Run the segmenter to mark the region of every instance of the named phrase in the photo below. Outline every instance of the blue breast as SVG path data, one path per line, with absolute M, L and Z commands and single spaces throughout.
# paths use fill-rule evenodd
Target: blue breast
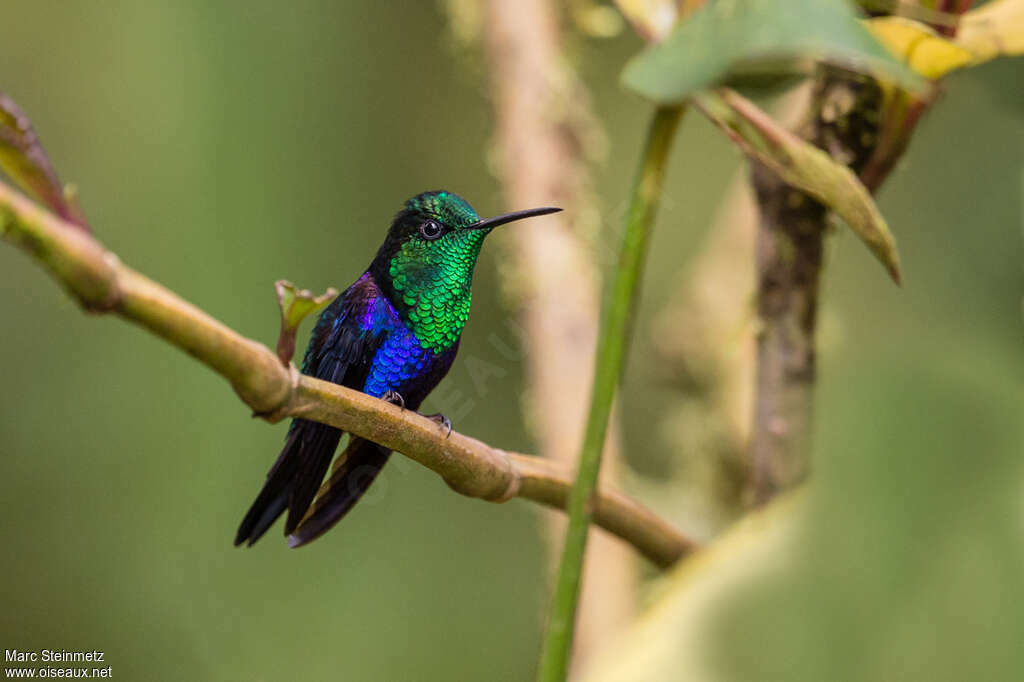
M 428 373 L 434 353 L 422 348 L 414 335 L 399 323 L 399 328 L 392 331 L 385 342 L 377 351 L 373 358 L 370 371 L 363 388 L 364 392 L 378 398 L 390 389 L 403 393 L 403 388 L 415 379 Z
M 435 355 L 422 347 L 413 333 L 402 323 L 397 312 L 387 299 L 380 295 L 368 308 L 360 321 L 361 328 L 375 335 L 384 333 L 385 340 L 372 359 L 369 371 L 362 390 L 371 396 L 380 397 L 390 389 L 403 394 L 410 383 L 430 372 Z

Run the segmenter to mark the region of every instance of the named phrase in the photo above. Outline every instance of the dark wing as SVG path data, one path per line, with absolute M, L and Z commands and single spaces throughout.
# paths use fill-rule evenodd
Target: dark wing
M 253 545 L 285 509 L 289 511 L 285 531 L 288 535 L 296 528 L 308 509 L 319 488 L 342 435 L 341 431 L 333 427 L 302 419 L 295 419 L 292 423 L 283 449 L 267 477 L 265 484 L 240 525 L 235 540 L 236 545 L 246 542 Z M 347 290 L 326 309 L 317 322 L 303 362 L 303 372 L 324 380 L 355 388 L 362 388 L 374 354 L 384 338 L 384 332 L 365 325 L 364 319 L 379 292 L 367 275 Z

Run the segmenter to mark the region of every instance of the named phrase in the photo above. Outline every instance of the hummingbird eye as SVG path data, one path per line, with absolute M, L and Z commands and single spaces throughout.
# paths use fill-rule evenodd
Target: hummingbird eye
M 428 220 L 420 225 L 419 231 L 424 238 L 428 240 L 432 240 L 436 239 L 442 235 L 443 230 L 440 224 L 433 220 Z

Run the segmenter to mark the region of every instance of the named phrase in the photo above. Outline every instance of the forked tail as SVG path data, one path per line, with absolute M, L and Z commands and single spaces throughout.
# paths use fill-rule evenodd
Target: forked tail
M 337 458 L 329 480 L 321 485 L 342 434 L 337 428 L 297 418 L 293 423 L 286 442 L 263 487 L 241 523 L 235 538 L 235 545 L 254 544 L 287 508 L 289 514 L 284 528 L 291 547 L 302 546 L 319 537 L 341 519 L 364 494 L 388 459 L 390 450 L 364 439 L 352 437 L 344 452 Z
M 364 494 L 380 472 L 390 455 L 390 450 L 374 443 L 357 437 L 352 437 L 344 452 L 337 459 L 329 480 L 323 485 L 310 510 L 295 529 L 290 532 L 288 539 L 289 546 L 293 548 L 310 543 L 335 525 L 356 503 Z

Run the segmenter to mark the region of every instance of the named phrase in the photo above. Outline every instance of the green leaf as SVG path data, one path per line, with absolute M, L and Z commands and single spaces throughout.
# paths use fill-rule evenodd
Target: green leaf
M 323 294 L 315 296 L 308 290 L 298 288 L 288 280 L 279 280 L 274 283 L 281 315 L 281 325 L 277 348 L 277 353 L 283 364 L 287 366 L 294 354 L 297 330 L 301 323 L 307 316 L 319 312 L 339 295 L 336 289 L 330 288 Z
M 787 0 L 784 4 L 774 0 L 713 0 L 696 12 L 664 41 L 646 48 L 628 63 L 623 73 L 624 85 L 659 103 L 679 102 L 699 91 L 754 72 L 777 76 L 805 70 L 813 60 L 822 60 L 893 79 L 905 88 L 918 91 L 925 87 L 925 82 L 878 43 L 858 20 L 855 12 L 845 0 Z
M 777 124 L 769 115 L 748 100 L 729 90 L 698 95 L 694 100 L 705 114 L 731 138 L 745 153 L 769 167 L 789 184 L 804 191 L 828 207 L 854 231 L 886 268 L 895 282 L 900 283 L 901 277 L 898 253 L 894 238 L 870 193 L 850 169 L 834 160 L 826 153 Z
M 37 198 L 63 219 L 89 232 L 89 227 L 83 215 L 73 200 L 73 192 L 63 187 L 27 116 L 10 97 L 0 91 L 0 168 L 20 187 Z

